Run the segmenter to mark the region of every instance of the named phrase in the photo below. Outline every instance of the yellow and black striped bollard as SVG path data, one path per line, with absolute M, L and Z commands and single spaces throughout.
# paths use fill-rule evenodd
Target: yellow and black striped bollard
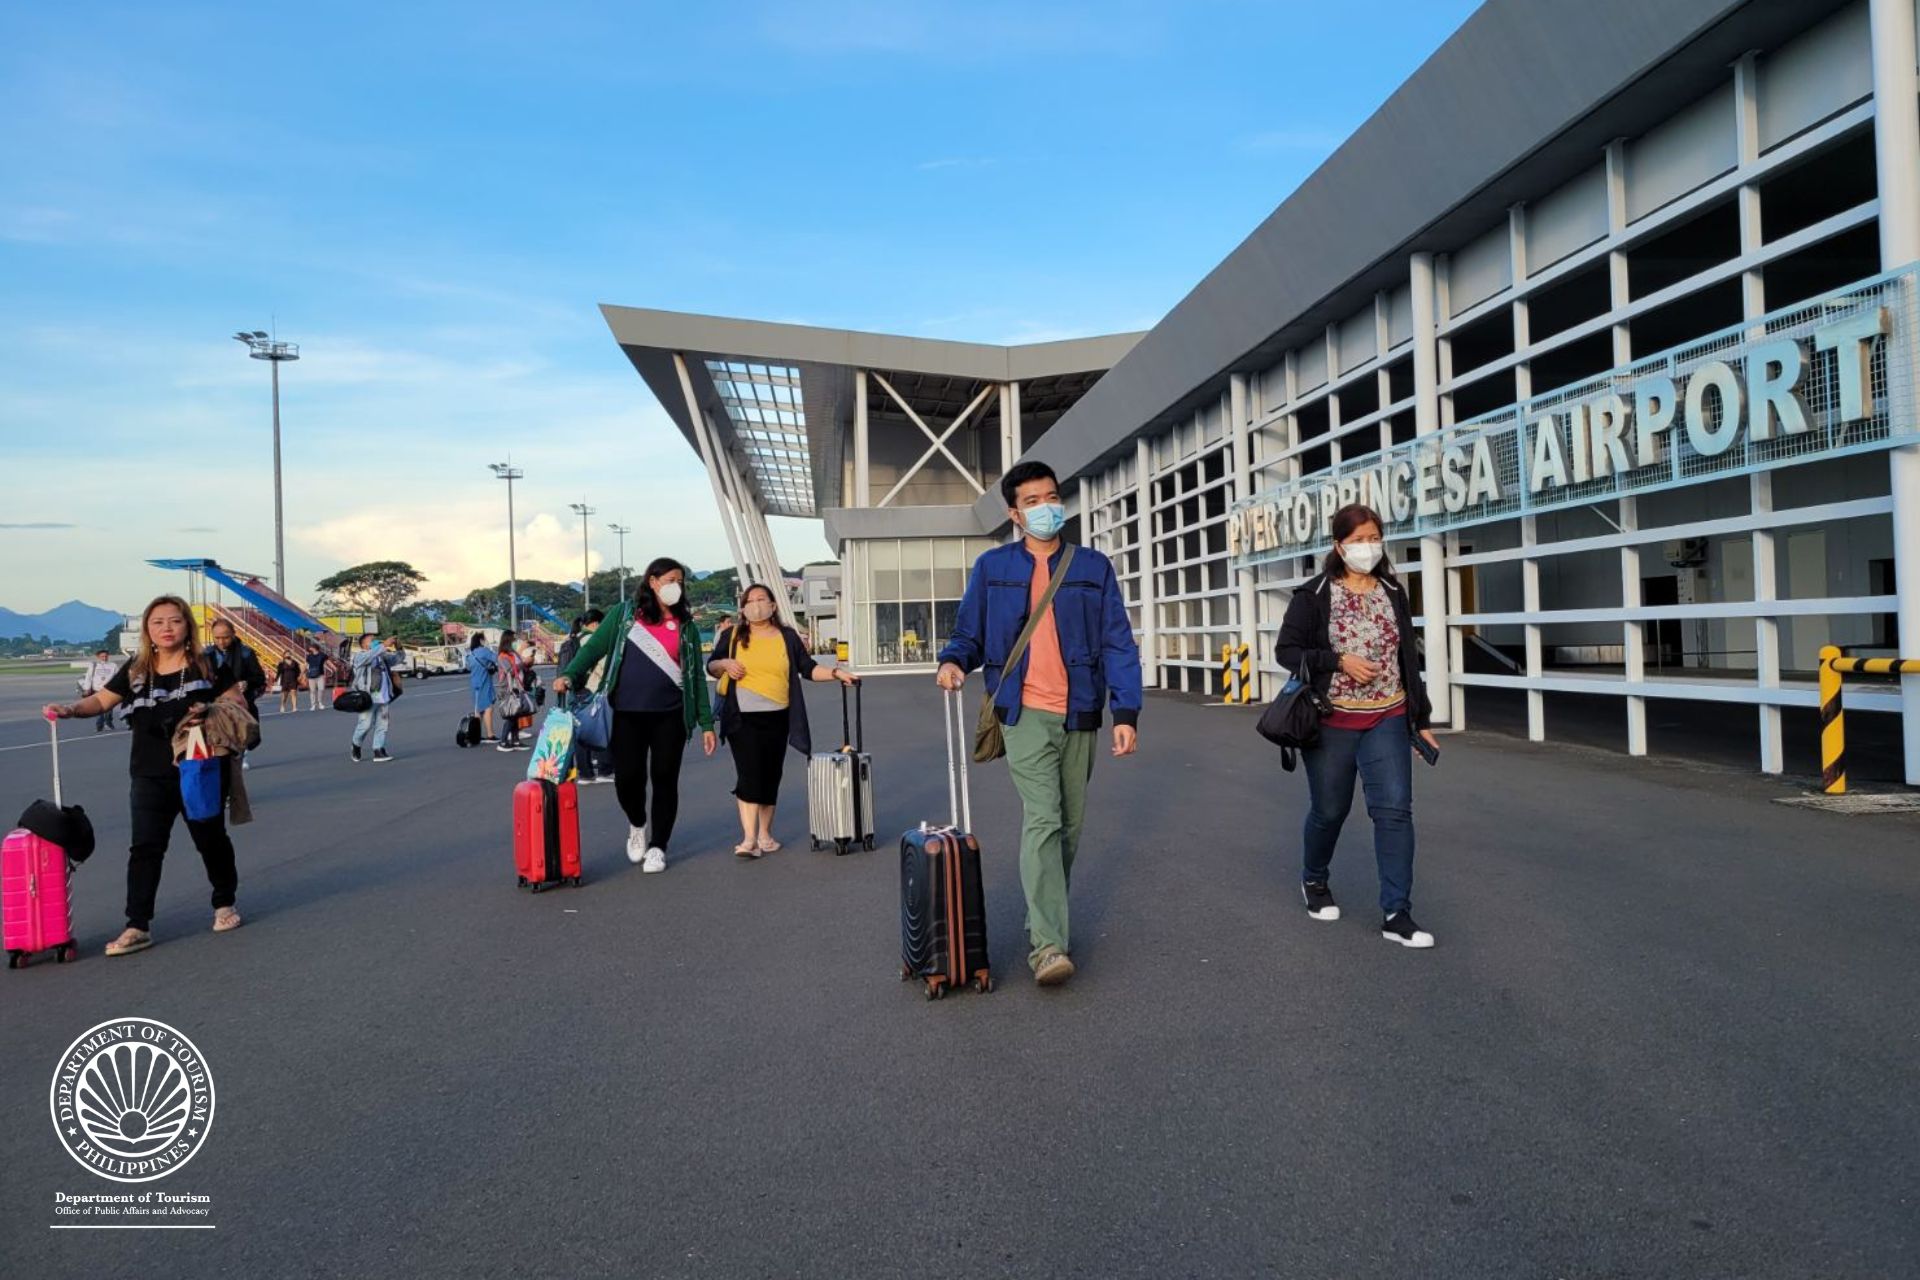
M 1829 645 L 1820 649 L 1818 674 L 1819 708 L 1821 732 L 1822 790 L 1827 794 L 1837 795 L 1846 793 L 1844 713 L 1842 699 L 1842 675 L 1835 665 L 1842 659 L 1839 647 Z

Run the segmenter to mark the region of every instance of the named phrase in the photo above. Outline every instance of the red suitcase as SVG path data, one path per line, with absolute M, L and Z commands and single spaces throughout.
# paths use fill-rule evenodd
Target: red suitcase
M 0 938 L 4 943 L 9 969 L 23 967 L 34 953 L 52 950 L 58 963 L 73 959 L 77 950 L 72 933 L 68 859 L 62 847 L 25 829 L 14 829 L 0 843 Z M 60 805 L 57 722 L 51 722 L 55 804 Z
M 577 784 L 528 779 L 516 785 L 513 801 L 513 825 L 515 856 L 519 885 L 539 892 L 550 886 L 570 884 L 577 886 L 582 882 Z

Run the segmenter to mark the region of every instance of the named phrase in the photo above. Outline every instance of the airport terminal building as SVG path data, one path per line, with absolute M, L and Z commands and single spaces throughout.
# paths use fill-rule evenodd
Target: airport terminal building
M 742 571 L 762 578 L 774 560 L 765 514 L 821 517 L 845 569 L 839 622 L 861 669 L 928 667 L 976 552 L 1009 531 L 995 481 L 1016 458 L 1040 458 L 1063 476 L 1076 536 L 1116 560 L 1152 684 L 1215 696 L 1223 691 L 1222 653 L 1249 649 L 1261 697 L 1277 688 L 1273 643 L 1290 591 L 1314 572 L 1335 507 L 1365 500 L 1387 517 L 1390 552 L 1413 588 L 1436 718 L 1461 727 L 1479 699 L 1521 718 L 1528 737 L 1550 739 L 1563 708 L 1606 706 L 1627 752 L 1649 751 L 1649 706 L 1731 715 L 1762 771 L 1783 769 L 1785 717 L 1808 717 L 1819 648 L 1920 657 L 1920 279 L 1920 83 L 1915 0 L 1491 0 L 1151 332 L 1021 348 L 992 347 L 605 307 L 612 333 L 705 462 Z M 1847 710 L 1898 714 L 1905 779 L 1920 784 L 1920 681 L 1848 689 Z

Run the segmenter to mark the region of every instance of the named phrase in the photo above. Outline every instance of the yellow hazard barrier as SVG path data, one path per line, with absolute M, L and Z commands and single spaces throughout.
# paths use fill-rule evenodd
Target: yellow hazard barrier
M 1821 731 L 1822 787 L 1825 794 L 1842 795 L 1847 791 L 1846 775 L 1843 691 L 1843 674 L 1899 675 L 1920 674 L 1920 658 L 1867 658 L 1845 657 L 1836 645 L 1821 648 L 1818 674 Z
M 1221 653 L 1223 704 L 1248 703 L 1253 699 L 1253 676 L 1251 647 L 1244 644 L 1236 646 L 1228 642 L 1222 645 Z

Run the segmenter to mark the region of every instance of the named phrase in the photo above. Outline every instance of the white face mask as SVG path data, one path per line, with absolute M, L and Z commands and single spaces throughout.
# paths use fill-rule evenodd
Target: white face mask
M 1382 543 L 1377 541 L 1364 541 L 1342 544 L 1340 548 L 1341 557 L 1348 567 L 1355 572 L 1362 574 L 1370 574 L 1380 563 L 1384 557 L 1384 548 Z
M 664 607 L 671 608 L 679 603 L 682 597 L 682 586 L 677 582 L 670 581 L 661 585 L 655 589 L 655 596 Z
M 742 612 L 749 622 L 756 623 L 762 623 L 768 621 L 773 615 L 775 611 L 774 605 L 770 602 L 762 600 L 756 600 L 743 606 Z

